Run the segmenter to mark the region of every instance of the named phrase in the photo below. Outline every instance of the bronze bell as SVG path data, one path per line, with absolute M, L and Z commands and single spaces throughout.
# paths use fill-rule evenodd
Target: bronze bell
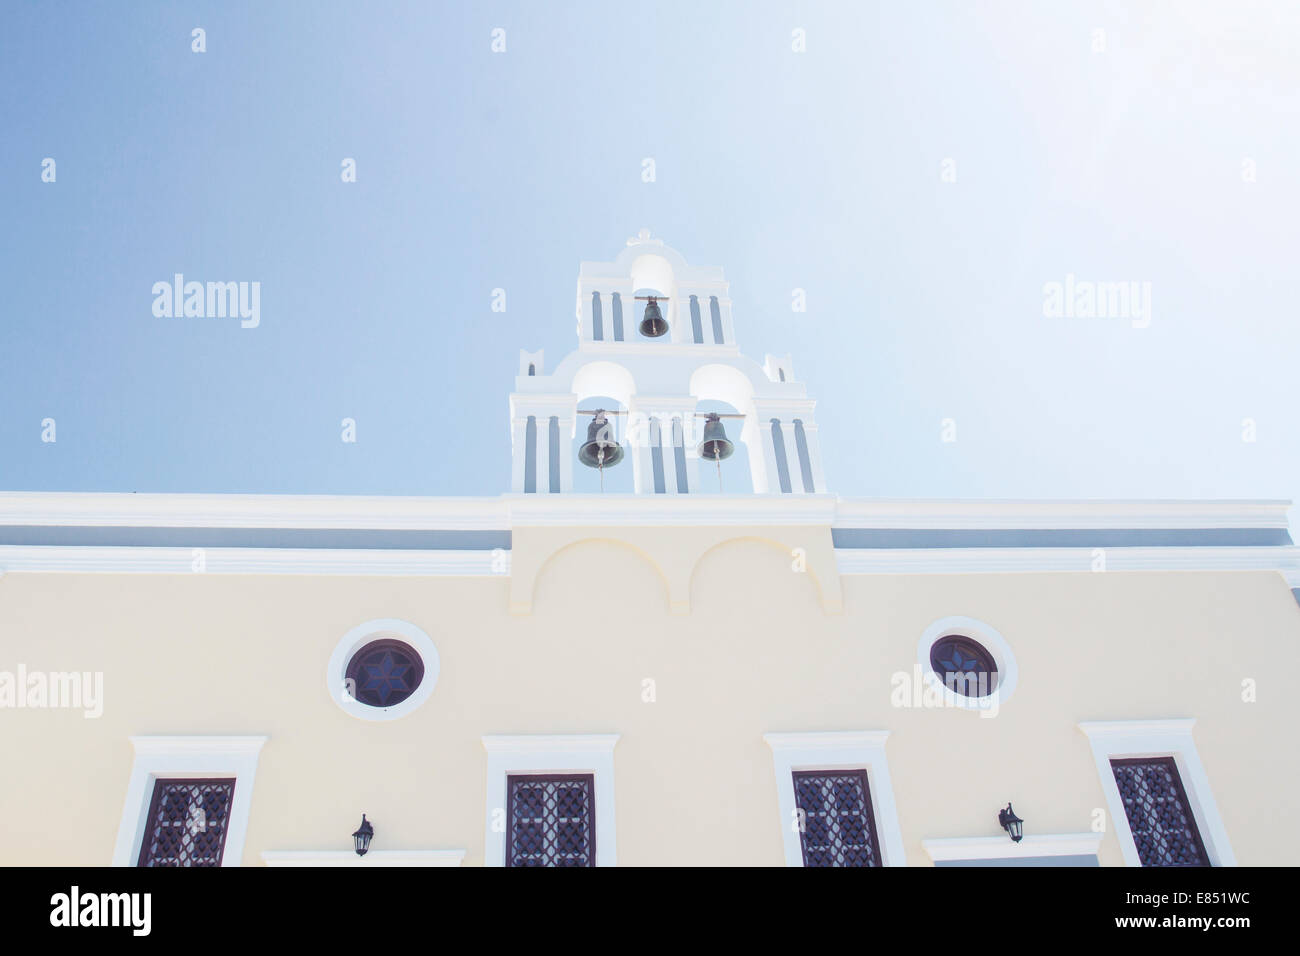
M 655 297 L 650 296 L 644 312 L 644 316 L 639 328 L 642 335 L 646 337 L 660 337 L 668 331 L 668 326 Z
M 588 427 L 587 441 L 579 448 L 579 461 L 585 465 L 595 468 L 601 468 L 614 465 L 623 459 L 624 449 L 614 438 L 613 430 L 607 419 L 603 409 L 597 409 Z
M 734 445 L 727 437 L 719 414 L 710 412 L 707 416 L 703 432 L 703 439 L 698 448 L 700 457 L 706 460 L 718 462 L 731 456 L 734 451 Z

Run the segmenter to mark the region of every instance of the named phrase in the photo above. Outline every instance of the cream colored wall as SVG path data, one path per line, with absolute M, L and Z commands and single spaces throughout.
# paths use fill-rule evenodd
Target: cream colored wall
M 257 866 L 262 850 L 344 849 L 363 809 L 377 825 L 376 849 L 466 848 L 466 865 L 482 864 L 486 765 L 482 734 L 619 732 L 615 753 L 619 863 L 781 865 L 782 837 L 767 731 L 889 729 L 888 756 L 909 864 L 928 865 L 922 839 L 996 835 L 995 811 L 1011 799 L 1030 833 L 1083 832 L 1104 800 L 1081 720 L 1196 717 L 1195 739 L 1239 864 L 1295 864 L 1300 855 L 1293 821 L 1300 813 L 1288 684 L 1277 677 L 1300 640 L 1300 611 L 1279 574 L 1270 572 L 855 576 L 842 578 L 843 614 L 827 614 L 811 575 L 793 573 L 788 553 L 753 539 L 703 548 L 718 538 L 755 532 L 681 528 L 682 554 L 704 554 L 689 581 L 691 613 L 670 614 L 664 575 L 634 550 L 611 540 L 559 547 L 576 533 L 516 534 L 516 549 L 557 550 L 538 570 L 531 615 L 510 614 L 510 579 L 9 574 L 0 578 L 0 670 L 103 670 L 106 684 L 103 718 L 86 721 L 78 711 L 0 711 L 0 864 L 100 864 L 111 860 L 137 734 L 265 734 L 243 862 Z M 999 629 L 1019 658 L 1020 686 L 995 720 L 956 710 L 906 710 L 890 706 L 890 674 L 913 670 L 920 633 L 934 619 L 951 615 L 973 616 Z M 407 619 L 431 634 L 443 671 L 428 703 L 396 722 L 363 722 L 347 715 L 326 695 L 325 664 L 344 632 L 365 620 L 389 617 Z M 1114 836 L 1102 843 L 1102 864 L 1122 863 Z M 1240 701 L 1243 677 L 1259 681 L 1258 703 Z M 642 703 L 642 679 L 656 680 L 657 702 Z

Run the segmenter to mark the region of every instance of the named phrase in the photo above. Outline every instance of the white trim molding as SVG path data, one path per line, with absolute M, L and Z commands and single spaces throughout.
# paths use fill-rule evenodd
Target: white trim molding
M 466 852 L 463 848 L 443 850 L 408 850 L 370 851 L 364 856 L 358 856 L 354 850 L 304 851 L 264 851 L 261 856 L 266 866 L 273 867 L 460 867 Z
M 913 499 L 839 498 L 834 528 L 977 529 L 1128 529 L 1287 528 L 1290 501 L 1270 499 L 1179 500 L 1167 499 Z
M 923 632 L 918 642 L 917 662 L 922 678 L 926 684 L 942 694 L 946 707 L 986 712 L 990 716 L 996 715 L 1015 690 L 1018 680 L 1018 664 L 1009 644 L 997 630 L 982 621 L 966 616 L 949 616 L 934 621 Z M 961 635 L 979 643 L 993 656 L 998 672 L 997 682 L 992 692 L 984 697 L 972 698 L 956 694 L 931 667 L 930 650 L 936 641 L 947 635 Z
M 135 866 L 138 861 L 156 780 L 233 776 L 235 783 L 222 856 L 222 867 L 241 866 L 259 754 L 268 736 L 136 736 L 130 738 L 135 755 L 111 865 L 117 867 Z
M 303 575 L 509 577 L 511 552 L 505 549 L 487 550 L 386 550 L 263 548 L 191 548 L 116 546 L 0 545 L 0 566 L 16 572 L 122 573 L 179 574 L 282 574 Z M 202 570 L 195 570 L 201 552 Z
M 1249 546 L 1163 546 L 1141 547 L 1037 547 L 864 549 L 836 548 L 836 565 L 841 574 L 928 574 L 1071 572 L 1103 573 L 1129 571 L 1272 571 L 1300 575 L 1300 547 L 1276 545 Z M 1104 552 L 1105 570 L 1097 570 L 1097 552 Z
M 872 806 L 883 866 L 906 866 L 906 858 L 885 751 L 885 743 L 890 731 L 860 731 L 791 733 L 770 733 L 763 736 L 772 751 L 786 866 L 803 867 L 802 847 L 797 821 L 793 776 L 794 771 L 850 769 L 867 771 Z
M 1198 830 L 1212 866 L 1236 866 L 1236 860 L 1192 736 L 1195 718 L 1177 719 L 1080 722 L 1079 728 L 1089 739 L 1112 824 L 1126 865 L 1142 866 L 1110 761 L 1116 759 L 1143 757 L 1173 757 Z
M 327 692 L 339 707 L 352 716 L 368 721 L 386 721 L 398 719 L 415 710 L 429 698 L 437 682 L 440 671 L 440 659 L 432 639 L 420 628 L 409 622 L 396 619 L 376 619 L 353 627 L 338 643 L 327 665 L 326 682 Z M 424 669 L 423 677 L 415 692 L 401 702 L 390 707 L 374 707 L 357 700 L 348 690 L 346 683 L 346 671 L 354 655 L 369 643 L 383 639 L 397 639 L 407 644 L 420 656 Z
M 933 862 L 993 860 L 1036 858 L 1059 856 L 1097 856 L 1103 834 L 1086 832 L 1080 833 L 1034 835 L 1026 836 L 1018 843 L 1011 841 L 1007 836 L 933 839 L 923 840 L 922 845 Z
M 507 780 L 510 775 L 562 773 L 590 773 L 594 775 L 595 834 L 596 866 L 615 866 L 617 861 L 614 772 L 613 753 L 620 734 L 587 734 L 583 735 L 503 735 L 483 736 L 482 741 L 488 755 L 484 866 L 499 867 L 506 865 L 506 834 Z

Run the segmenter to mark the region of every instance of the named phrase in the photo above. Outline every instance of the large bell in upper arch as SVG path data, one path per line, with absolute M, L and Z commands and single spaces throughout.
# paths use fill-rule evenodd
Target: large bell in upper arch
M 579 449 L 579 461 L 586 466 L 601 469 L 620 463 L 624 455 L 624 449 L 615 439 L 613 429 L 609 422 L 603 409 L 597 409 L 588 427 L 587 439 Z
M 715 412 L 707 413 L 706 422 L 703 431 L 703 438 L 698 447 L 700 457 L 708 461 L 719 462 L 731 456 L 734 452 L 734 445 L 727 437 L 719 414 Z
M 642 320 L 639 327 L 640 332 L 643 336 L 653 338 L 663 336 L 668 330 L 668 325 L 658 304 L 656 297 L 650 296 L 647 303 Z

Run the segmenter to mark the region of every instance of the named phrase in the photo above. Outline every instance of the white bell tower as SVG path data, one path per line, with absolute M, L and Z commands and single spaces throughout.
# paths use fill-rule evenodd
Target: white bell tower
M 580 446 L 586 441 L 595 408 L 588 400 L 598 397 L 617 406 L 605 408 L 614 437 L 624 450 L 623 460 L 611 467 L 632 469 L 635 494 L 687 494 L 702 491 L 700 460 L 700 446 L 706 421 L 701 402 L 722 403 L 736 410 L 720 419 L 730 441 L 746 444 L 750 479 L 729 478 L 729 487 L 759 494 L 826 494 L 814 408 L 803 384 L 795 379 L 790 357 L 767 355 L 762 366 L 741 354 L 736 343 L 728 285 L 721 268 L 694 266 L 643 228 L 613 262 L 581 262 L 577 286 L 578 347 L 548 372 L 542 352 L 521 351 L 518 377 L 510 401 L 513 454 L 511 489 L 517 493 L 572 493 Z M 642 334 L 657 329 L 642 321 L 653 299 L 667 327 L 657 336 Z M 717 467 L 712 460 L 704 462 L 708 472 Z

